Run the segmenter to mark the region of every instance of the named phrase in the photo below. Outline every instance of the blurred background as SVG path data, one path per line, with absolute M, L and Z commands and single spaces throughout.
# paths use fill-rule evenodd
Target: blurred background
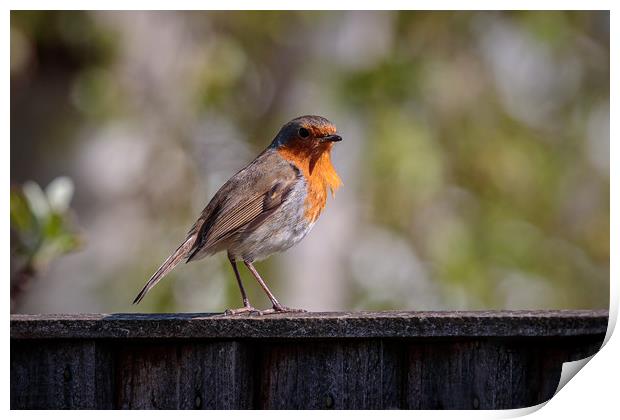
M 233 274 L 224 254 L 178 267 L 135 308 L 129 304 L 154 270 L 174 250 L 217 189 L 268 145 L 284 122 L 303 114 L 321 114 L 334 122 L 345 140 L 334 148 L 333 159 L 344 183 L 309 236 L 292 250 L 256 265 L 283 304 L 314 310 L 407 309 L 411 310 L 607 308 L 609 297 L 609 12 L 11 12 L 11 306 L 14 313 L 154 311 L 215 312 L 242 305 Z M 241 270 L 252 304 L 266 309 L 270 304 L 244 266 Z

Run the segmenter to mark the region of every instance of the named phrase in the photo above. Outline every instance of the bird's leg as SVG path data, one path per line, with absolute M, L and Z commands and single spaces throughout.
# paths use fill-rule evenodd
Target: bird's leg
M 271 301 L 273 305 L 273 309 L 262 311 L 263 314 L 285 312 L 307 312 L 302 309 L 297 309 L 289 308 L 285 306 L 280 304 L 279 302 L 269 289 L 264 281 L 253 265 L 251 261 L 244 261 L 245 264 L 250 271 L 268 296 Z
M 261 312 L 250 305 L 249 300 L 244 289 L 242 282 L 236 263 L 235 259 L 228 253 L 228 257 L 231 264 L 236 277 L 241 294 L 244 306 L 242 308 L 234 309 L 228 309 L 224 312 L 228 315 L 235 315 L 245 313 L 251 313 L 255 312 L 260 314 Z

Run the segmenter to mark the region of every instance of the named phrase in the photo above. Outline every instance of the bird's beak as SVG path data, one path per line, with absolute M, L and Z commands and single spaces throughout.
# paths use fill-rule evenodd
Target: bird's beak
M 342 140 L 342 137 L 336 134 L 332 134 L 334 135 L 329 135 L 319 138 L 320 142 L 338 142 Z

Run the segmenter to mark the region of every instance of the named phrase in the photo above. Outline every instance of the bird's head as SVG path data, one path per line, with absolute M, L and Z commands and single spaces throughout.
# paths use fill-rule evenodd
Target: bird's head
M 273 141 L 270 147 L 278 148 L 293 148 L 299 150 L 306 150 L 312 154 L 330 151 L 334 142 L 343 140 L 337 133 L 336 127 L 330 121 L 323 117 L 317 116 L 302 116 L 292 120 L 283 126 Z
M 330 121 L 323 117 L 317 116 L 303 116 L 292 120 L 283 126 L 271 144 L 270 148 L 275 148 L 278 154 L 301 170 L 307 182 L 310 201 L 309 220 L 315 221 L 325 204 L 328 188 L 334 193 L 342 183 L 331 162 L 330 153 L 334 143 L 342 140 L 335 127 Z

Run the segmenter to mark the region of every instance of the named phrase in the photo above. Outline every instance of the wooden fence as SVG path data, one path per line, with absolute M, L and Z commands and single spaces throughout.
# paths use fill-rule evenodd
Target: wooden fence
M 563 362 L 577 360 L 594 354 L 601 346 L 608 323 L 608 311 L 495 311 L 491 312 L 420 312 L 320 313 L 233 317 L 213 314 L 11 315 L 11 409 L 37 408 L 42 409 L 78 408 L 101 409 L 125 408 L 208 409 L 299 409 L 496 409 L 525 407 L 541 403 L 552 397 L 557 387 Z

